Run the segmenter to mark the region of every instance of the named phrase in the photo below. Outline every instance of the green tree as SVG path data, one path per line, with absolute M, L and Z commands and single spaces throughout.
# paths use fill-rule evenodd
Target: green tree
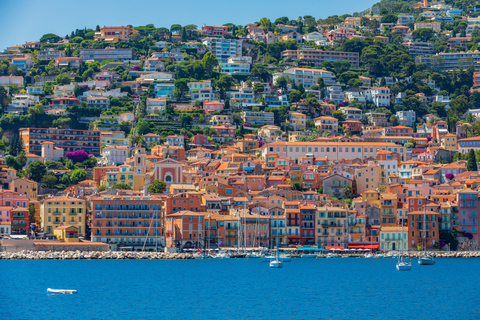
M 185 27 L 182 28 L 181 42 L 187 42 L 188 40 L 188 39 Z
M 254 87 L 253 88 L 254 93 L 257 94 L 264 92 L 264 88 L 265 89 L 263 84 L 261 83 L 255 83 Z
M 98 192 L 102 192 L 106 190 L 107 188 L 107 186 L 105 185 L 100 185 L 97 189 Z
M 70 180 L 71 184 L 75 185 L 82 181 L 86 180 L 87 176 L 86 171 L 83 169 L 76 169 L 72 171 L 70 175 Z
M 26 175 L 30 177 L 30 179 L 40 183 L 43 177 L 46 173 L 47 172 L 45 164 L 37 160 L 29 165 L 29 166 L 26 170 Z
M 458 115 L 462 115 L 469 109 L 469 105 L 468 98 L 464 95 L 460 95 L 458 96 L 452 100 L 450 104 L 452 112 Z
M 29 205 L 29 221 L 30 223 L 34 223 L 36 222 L 35 215 L 35 211 L 36 213 L 34 205 L 31 202 Z
M 202 63 L 205 71 L 206 72 L 208 77 L 211 77 L 214 69 L 218 64 L 218 61 L 216 57 L 209 51 L 207 51 L 204 55 L 202 59 Z
M 289 96 L 290 103 L 292 103 L 299 102 L 301 100 L 301 96 L 302 96 L 300 91 L 296 90 L 294 91 L 292 91 Z
M 340 122 L 341 122 L 345 121 L 345 117 L 343 113 L 341 113 L 343 112 L 339 110 L 332 112 L 332 117 L 336 118 Z
M 154 180 L 152 184 L 148 187 L 148 192 L 153 193 L 162 193 L 166 191 L 167 187 L 166 183 L 160 180 Z
M 344 185 L 343 192 L 348 199 L 352 194 L 352 187 L 350 185 L 346 185 L 345 187 Z
M 186 113 L 182 113 L 180 116 L 181 124 L 183 128 L 185 128 L 191 126 L 192 120 L 193 122 L 192 116 Z
M 189 92 L 188 81 L 187 79 L 177 79 L 179 80 L 175 80 L 175 89 L 178 90 L 180 96 L 178 97 L 183 100 L 185 93 Z
M 60 37 L 59 36 L 52 33 L 47 33 L 49 34 L 45 34 L 40 38 L 40 42 L 45 43 L 54 43 L 59 41 L 60 39 Z
M 139 119 L 136 125 L 136 130 L 139 135 L 142 135 L 146 134 L 150 132 L 150 124 L 144 119 Z
M 218 89 L 220 93 L 221 98 L 223 99 L 226 91 L 227 90 L 231 87 L 233 80 L 230 75 L 222 74 L 219 79 L 215 82 L 215 84 Z
M 467 161 L 468 159 L 467 166 L 467 170 L 470 171 L 478 171 L 476 158 L 475 153 L 473 149 L 470 149 L 469 153 L 468 154 Z
M 120 184 L 117 183 L 113 185 L 112 188 L 113 189 L 128 190 L 132 190 L 132 189 L 129 185 L 124 183 L 120 183 Z
M 48 174 L 44 175 L 41 181 L 41 183 L 45 185 L 46 187 L 51 188 L 55 187 L 55 186 L 57 182 L 57 177 L 52 174 Z
M 60 74 L 55 78 L 55 82 L 59 85 L 67 85 L 71 83 L 71 77 L 66 74 Z

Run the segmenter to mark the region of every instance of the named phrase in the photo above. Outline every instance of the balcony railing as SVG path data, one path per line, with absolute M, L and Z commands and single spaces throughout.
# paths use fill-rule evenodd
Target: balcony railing
M 51 214 L 55 215 L 61 215 L 61 212 L 60 211 L 56 211 Z

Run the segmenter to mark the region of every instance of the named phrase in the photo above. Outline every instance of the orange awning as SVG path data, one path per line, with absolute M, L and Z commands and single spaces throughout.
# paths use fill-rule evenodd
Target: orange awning
M 325 246 L 325 249 L 330 250 L 345 250 L 345 248 L 340 246 Z
M 379 248 L 379 244 L 349 244 L 348 247 L 350 249 L 374 249 L 374 250 Z

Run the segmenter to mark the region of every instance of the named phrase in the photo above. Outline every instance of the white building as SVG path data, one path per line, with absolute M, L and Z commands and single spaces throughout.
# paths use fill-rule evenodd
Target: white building
M 233 74 L 240 74 L 249 75 L 250 73 L 250 68 L 252 60 L 252 59 L 253 58 L 245 56 L 247 57 L 232 57 L 228 58 L 228 62 L 226 63 L 220 63 L 220 72 L 222 73 Z
M 162 114 L 165 112 L 165 108 L 167 104 L 167 102 L 166 98 L 147 98 L 146 101 L 146 114 Z
M 233 57 L 242 57 L 242 41 L 233 39 L 214 38 L 208 37 L 203 40 L 202 42 L 212 53 L 217 59 L 219 63 L 228 63 L 228 58 Z
M 38 96 L 28 95 L 14 95 L 11 103 L 7 105 L 8 106 L 4 109 L 4 113 L 19 115 L 23 115 L 27 113 L 28 112 L 28 108 L 32 107 L 39 103 L 39 98 Z
M 102 156 L 108 165 L 112 165 L 123 164 L 126 160 L 128 156 L 128 148 L 120 146 L 110 146 L 102 149 Z
M 276 83 L 277 79 L 282 76 L 288 77 L 294 81 L 296 85 L 302 84 L 306 88 L 312 85 L 316 85 L 319 78 L 323 79 L 325 85 L 336 85 L 335 75 L 331 72 L 324 70 L 319 69 L 299 68 L 291 68 L 279 73 L 275 73 L 273 76 L 273 82 Z
M 400 111 L 396 112 L 396 115 L 398 119 L 400 124 L 405 126 L 412 127 L 416 121 L 416 115 L 415 111 L 411 110 L 407 110 L 409 111 Z
M 166 144 L 171 146 L 175 146 L 184 148 L 184 136 L 182 135 L 168 135 L 166 139 Z
M 204 81 L 190 82 L 189 81 L 188 85 L 190 93 L 190 97 L 192 101 L 196 101 L 213 100 L 215 99 L 215 96 L 213 92 L 213 88 L 211 80 L 202 80 Z
M 391 95 L 390 90 L 388 87 L 373 87 L 362 92 L 362 93 L 367 101 L 371 101 L 372 102 L 378 107 L 389 107 L 390 105 L 390 99 Z
M 344 115 L 346 120 L 354 120 L 361 121 L 362 116 L 362 112 L 360 109 L 352 107 L 340 107 L 338 110 L 342 112 Z

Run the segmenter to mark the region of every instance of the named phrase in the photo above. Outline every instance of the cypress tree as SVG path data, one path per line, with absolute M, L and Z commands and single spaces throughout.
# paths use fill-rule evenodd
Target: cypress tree
M 470 171 L 478 171 L 476 159 L 475 153 L 473 149 L 470 149 L 467 160 L 468 160 L 467 165 L 467 170 Z

